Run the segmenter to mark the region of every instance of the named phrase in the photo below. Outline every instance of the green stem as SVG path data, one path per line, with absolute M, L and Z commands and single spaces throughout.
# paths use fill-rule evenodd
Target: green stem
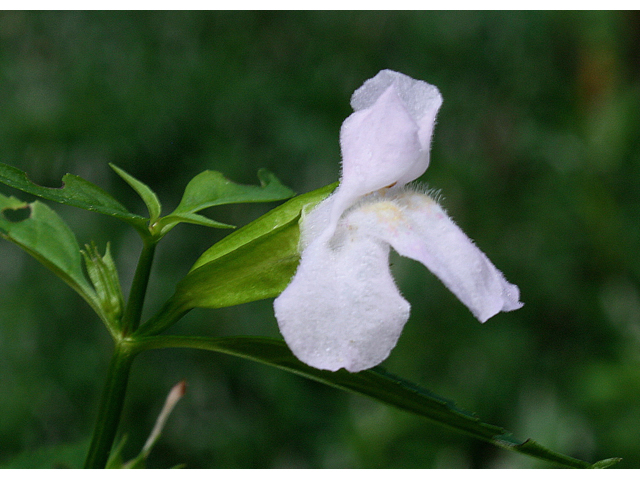
M 120 421 L 131 367 L 135 354 L 127 337 L 139 327 L 142 312 L 157 240 L 150 236 L 143 238 L 143 247 L 134 276 L 129 297 L 122 319 L 120 336 L 116 340 L 115 348 L 108 371 L 90 447 L 85 463 L 85 468 L 104 468 L 107 463 Z
M 106 466 L 119 424 L 123 407 L 131 367 L 135 354 L 128 342 L 119 342 L 116 346 L 109 368 L 102 396 L 97 419 L 89 451 L 85 463 L 85 468 L 102 468 Z
M 122 336 L 126 337 L 137 329 L 140 323 L 144 301 L 155 251 L 156 243 L 155 239 L 150 237 L 143 239 L 144 245 L 138 263 L 132 284 L 128 301 L 122 319 Z

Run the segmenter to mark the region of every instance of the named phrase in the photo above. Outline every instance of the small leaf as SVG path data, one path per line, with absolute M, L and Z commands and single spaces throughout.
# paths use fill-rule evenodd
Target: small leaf
M 355 373 L 350 373 L 343 369 L 336 372 L 315 369 L 299 361 L 291 352 L 283 341 L 274 339 L 253 337 L 222 337 L 216 338 L 172 336 L 159 336 L 148 338 L 138 338 L 132 341 L 135 349 L 142 350 L 161 348 L 192 348 L 224 353 L 270 365 L 340 389 L 365 395 L 379 401 L 416 414 L 432 421 L 500 447 L 545 460 L 561 466 L 573 468 L 600 468 L 614 465 L 619 459 L 608 459 L 592 464 L 552 451 L 531 440 L 521 441 L 514 438 L 512 434 L 503 428 L 482 422 L 477 416 L 460 408 L 452 401 L 435 394 L 408 381 L 388 373 L 379 367 Z
M 287 286 L 297 267 L 299 260 L 298 244 L 299 238 L 299 220 L 302 210 L 314 206 L 329 195 L 338 184 L 332 184 L 288 201 L 218 242 L 201 256 L 189 273 L 176 287 L 176 291 L 158 314 L 140 327 L 139 334 L 146 335 L 162 331 L 179 319 L 182 314 L 195 307 L 212 308 L 226 307 L 277 296 Z
M 274 175 L 266 170 L 262 169 L 257 173 L 261 183 L 261 186 L 237 184 L 225 178 L 220 172 L 208 170 L 201 173 L 192 179 L 187 186 L 180 202 L 174 212 L 160 219 L 158 227 L 164 234 L 180 222 L 201 210 L 214 206 L 228 204 L 266 202 L 282 200 L 294 196 L 294 192 L 280 183 Z M 200 223 L 202 225 L 220 227 L 217 223 L 208 224 Z
M 134 189 L 143 200 L 147 207 L 150 217 L 149 222 L 152 226 L 161 215 L 161 205 L 157 196 L 153 190 L 145 184 L 115 165 L 110 163 L 110 167 L 128 184 Z
M 245 203 L 266 202 L 287 199 L 295 194 L 292 190 L 282 185 L 274 174 L 262 168 L 258 173 L 261 186 L 237 184 L 225 178 L 220 172 L 208 170 L 201 173 L 192 179 L 186 187 L 181 201 L 174 213 L 196 212 L 209 207 L 226 204 Z
M 83 272 L 80 250 L 74 234 L 64 221 L 52 210 L 46 205 L 38 201 L 29 204 L 20 201 L 13 197 L 0 196 L 0 235 L 19 246 L 62 279 L 81 295 L 95 310 L 99 311 L 98 301 L 95 292 L 86 279 Z M 7 218 L 9 210 L 27 209 L 30 213 L 27 218 L 20 221 L 12 221 Z
M 622 461 L 623 459 L 618 457 L 614 457 L 614 458 L 605 459 L 597 462 L 592 465 L 592 468 L 599 469 L 605 469 L 616 465 Z
M 231 229 L 236 228 L 235 226 L 215 221 L 196 213 L 186 213 L 182 214 L 172 214 L 169 216 L 162 219 L 164 224 L 164 219 L 170 217 L 170 223 L 165 225 L 162 230 L 162 234 L 167 233 L 172 227 L 181 222 L 222 229 Z
M 144 233 L 147 229 L 147 219 L 139 215 L 130 212 L 110 194 L 94 184 L 72 174 L 66 174 L 62 180 L 63 184 L 62 188 L 52 188 L 39 186 L 29 180 L 26 173 L 14 167 L 0 163 L 0 182 L 25 192 L 45 199 L 111 216 L 126 222 Z

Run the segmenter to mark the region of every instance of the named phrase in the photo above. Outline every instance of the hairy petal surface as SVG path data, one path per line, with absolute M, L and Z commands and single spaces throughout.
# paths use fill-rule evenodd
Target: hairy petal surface
M 394 183 L 421 158 L 421 145 L 419 141 L 417 124 L 398 95 L 393 83 L 385 90 L 371 107 L 357 111 L 348 117 L 343 123 L 341 130 L 341 148 L 343 160 L 341 189 L 349 189 L 354 196 L 362 196 Z
M 358 225 L 361 231 L 389 243 L 399 254 L 421 262 L 430 270 L 467 306 L 480 322 L 484 322 L 501 311 L 510 311 L 520 308 L 523 304 L 519 302 L 519 290 L 516 286 L 506 281 L 503 275 L 448 216 L 436 202 L 426 195 L 411 191 L 397 191 L 390 195 L 382 195 L 353 209 L 348 213 L 349 221 Z
M 422 150 L 420 159 L 400 175 L 397 182 L 401 186 L 416 179 L 424 173 L 428 166 L 431 140 L 437 113 L 442 103 L 442 98 L 438 88 L 421 80 L 416 80 L 401 73 L 389 70 L 382 70 L 374 77 L 368 80 L 352 95 L 351 104 L 355 111 L 370 108 L 387 89 L 392 85 L 403 104 L 418 127 L 418 135 Z
M 341 214 L 360 197 L 395 183 L 407 172 L 415 168 L 415 164 L 421 160 L 422 149 L 418 136 L 418 126 L 401 100 L 392 84 L 381 94 L 374 104 L 368 108 L 357 111 L 348 117 L 343 123 L 340 134 L 342 158 L 342 175 L 341 182 L 334 195 L 329 231 L 334 229 Z
M 410 306 L 399 293 L 390 273 L 388 264 L 389 246 L 373 238 L 360 235 L 357 227 L 341 222 L 329 244 L 319 239 L 310 244 L 303 253 L 297 272 L 289 286 L 273 303 L 280 330 L 293 353 L 302 361 L 316 368 L 335 371 L 341 368 L 354 372 L 370 368 L 382 362 L 394 347 L 409 316 Z
M 278 324 L 287 343 L 300 360 L 314 367 L 333 371 L 343 368 L 354 372 L 372 367 L 383 361 L 395 345 L 409 314 L 410 307 L 397 290 L 389 270 L 388 254 L 391 246 L 402 255 L 419 261 L 432 271 L 469 309 L 482 322 L 501 311 L 509 311 L 521 307 L 518 288 L 505 280 L 502 274 L 429 196 L 404 189 L 405 185 L 423 174 L 428 166 L 431 140 L 437 113 L 443 101 L 437 87 L 390 70 L 383 70 L 355 91 L 350 102 L 356 111 L 343 122 L 340 137 L 343 162 L 341 183 L 334 193 L 310 212 L 303 212 L 300 228 L 301 261 L 293 280 L 274 303 Z

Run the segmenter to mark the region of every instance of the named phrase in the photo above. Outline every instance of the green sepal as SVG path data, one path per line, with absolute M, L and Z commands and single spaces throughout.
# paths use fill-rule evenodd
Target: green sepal
M 235 250 L 256 240 L 262 236 L 281 228 L 293 222 L 297 223 L 303 211 L 311 209 L 333 192 L 339 183 L 335 182 L 319 189 L 297 196 L 268 212 L 259 218 L 234 232 L 215 244 L 202 254 L 189 271 L 193 271 Z
M 282 200 L 293 196 L 295 192 L 280 183 L 278 179 L 269 171 L 262 169 L 257 172 L 261 186 L 237 184 L 224 177 L 222 173 L 215 171 L 207 170 L 194 177 L 187 185 L 180 203 L 172 213 L 160 219 L 156 228 L 164 235 L 177 224 L 185 221 L 218 228 L 227 228 L 231 226 L 215 222 L 205 223 L 201 221 L 206 217 L 194 216 L 197 212 L 210 207 L 227 204 L 267 202 Z
M 187 276 L 178 283 L 176 291 L 158 314 L 140 327 L 138 334 L 145 335 L 159 333 L 175 322 L 185 313 L 193 308 L 221 308 L 277 296 L 287 286 L 299 263 L 299 221 L 302 211 L 311 208 L 328 196 L 337 187 L 335 183 L 317 190 L 295 197 L 226 237 L 206 251 L 196 262 Z
M 133 226 L 141 232 L 146 232 L 148 219 L 139 215 L 130 212 L 111 195 L 96 185 L 75 175 L 69 174 L 64 175 L 62 179 L 63 186 L 59 188 L 42 187 L 30 181 L 24 172 L 12 166 L 0 162 L 0 182 L 17 189 L 44 199 L 115 217 Z
M 155 192 L 148 186 L 112 163 L 108 164 L 131 188 L 135 190 L 142 199 L 147 207 L 149 214 L 149 222 L 151 226 L 157 221 L 161 213 L 161 204 Z
M 612 466 L 619 462 L 619 458 L 606 459 L 592 464 L 551 450 L 530 439 L 525 441 L 518 440 L 504 428 L 483 422 L 474 414 L 458 407 L 454 401 L 444 398 L 406 380 L 389 373 L 380 367 L 355 373 L 350 373 L 343 369 L 336 372 L 316 369 L 301 362 L 294 356 L 284 342 L 276 339 L 255 337 L 221 337 L 217 338 L 176 336 L 158 336 L 145 338 L 135 338 L 131 340 L 133 351 L 139 351 L 162 348 L 193 348 L 228 354 L 276 367 L 339 389 L 361 394 L 395 407 L 415 414 L 434 422 L 502 448 L 551 462 L 559 466 L 574 468 L 604 468 Z
M 96 312 L 100 312 L 99 304 L 96 293 L 84 276 L 80 251 L 75 235 L 64 221 L 52 210 L 46 205 L 38 201 L 31 203 L 23 202 L 13 197 L 7 197 L 0 194 L 0 236 L 16 244 L 67 283 L 87 301 Z M 25 218 L 18 220 L 8 220 L 7 215 L 11 211 L 18 212 L 24 210 Z
M 189 309 L 197 307 L 210 308 L 218 308 L 236 305 L 266 298 L 277 296 L 286 286 L 295 272 L 299 261 L 298 247 L 299 235 L 299 228 L 296 221 L 292 221 L 287 224 L 271 231 L 219 258 L 192 271 L 178 284 L 175 295 L 176 301 L 183 304 Z
M 110 243 L 106 244 L 105 256 L 101 256 L 95 244 L 87 245 L 81 252 L 84 259 L 87 272 L 95 290 L 99 304 L 102 310 L 104 316 L 112 326 L 112 332 L 121 331 L 120 322 L 124 307 L 124 299 L 117 270 L 110 251 Z

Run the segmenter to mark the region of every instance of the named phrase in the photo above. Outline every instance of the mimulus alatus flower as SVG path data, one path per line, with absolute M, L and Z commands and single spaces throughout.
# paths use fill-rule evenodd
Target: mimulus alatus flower
M 429 196 L 406 186 L 425 172 L 429 162 L 429 151 L 436 114 L 443 101 L 436 87 L 393 71 L 383 70 L 362 85 L 352 96 L 351 104 L 355 112 L 344 121 L 340 135 L 343 162 L 341 183 L 332 195 L 303 217 L 301 224 L 301 261 L 292 282 L 273 303 L 280 330 L 293 353 L 302 361 L 313 367 L 335 371 L 342 368 L 355 372 L 375 366 L 385 359 L 395 345 L 410 314 L 410 305 L 399 293 L 389 269 L 390 246 L 401 255 L 419 261 L 435 274 L 482 323 L 501 311 L 510 311 L 521 307 L 518 288 L 506 281 L 502 274 Z

